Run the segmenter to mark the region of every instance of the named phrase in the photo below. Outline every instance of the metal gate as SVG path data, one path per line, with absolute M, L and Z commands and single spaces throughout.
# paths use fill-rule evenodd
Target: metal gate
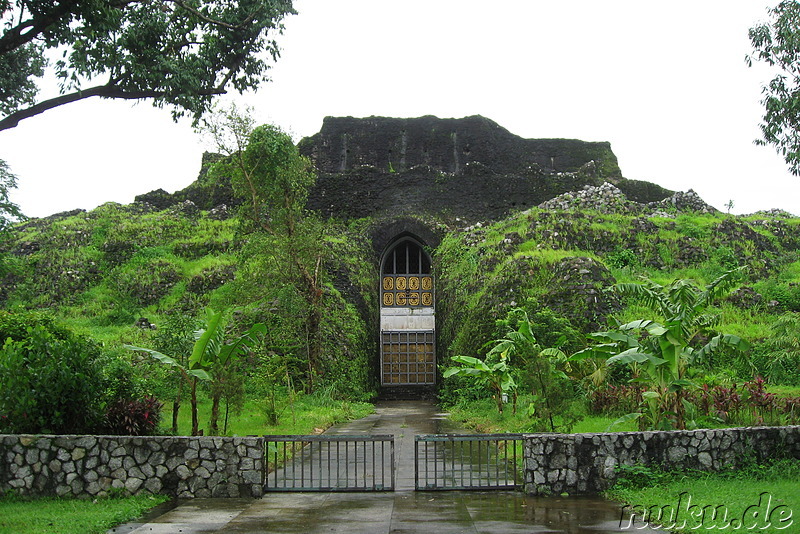
M 265 464 L 268 469 L 264 488 L 266 492 L 283 491 L 299 492 L 322 491 L 328 492 L 341 491 L 392 491 L 394 487 L 394 472 L 395 460 L 393 435 L 285 435 L 281 436 L 266 436 Z
M 283 435 L 279 436 L 265 436 L 265 465 L 267 469 L 264 488 L 266 492 L 290 492 L 393 491 L 395 487 L 395 435 Z M 415 490 L 480 490 L 521 488 L 523 483 L 519 462 L 522 458 L 522 434 L 444 434 L 440 435 L 416 435 L 414 445 Z
M 518 461 L 522 458 L 522 434 L 447 434 L 443 435 L 419 435 L 415 437 L 415 486 L 417 490 L 463 490 L 516 489 L 522 486 L 521 468 Z

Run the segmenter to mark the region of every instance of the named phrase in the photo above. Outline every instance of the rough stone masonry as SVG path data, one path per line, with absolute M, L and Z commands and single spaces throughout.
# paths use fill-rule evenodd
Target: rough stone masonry
M 617 467 L 638 465 L 655 466 L 670 469 L 713 471 L 736 468 L 749 460 L 761 461 L 777 458 L 800 458 L 800 426 L 716 429 L 684 431 L 664 431 L 576 434 L 530 434 L 525 436 L 525 489 L 528 494 L 541 495 L 568 493 L 574 495 L 599 493 L 609 488 L 617 478 Z
M 165 437 L 14 435 L 1 435 L 0 440 L 0 494 L 11 491 L 19 495 L 53 495 L 61 497 L 99 497 L 115 492 L 135 494 L 142 493 L 162 494 L 180 498 L 205 497 L 259 497 L 263 495 L 264 439 L 252 437 Z

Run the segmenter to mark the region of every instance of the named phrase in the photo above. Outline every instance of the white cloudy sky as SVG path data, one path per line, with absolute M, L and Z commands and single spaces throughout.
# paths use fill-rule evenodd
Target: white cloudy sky
M 481 114 L 525 138 L 558 137 L 610 142 L 625 177 L 652 181 L 674 190 L 694 189 L 719 209 L 733 199 L 737 214 L 778 207 L 800 215 L 800 178 L 791 176 L 773 148 L 754 146 L 761 114 L 760 90 L 771 74 L 763 67 L 747 68 L 743 57 L 750 52 L 747 29 L 767 18 L 767 8 L 778 0 L 675 0 L 669 3 L 644 0 L 405 0 L 296 0 L 299 15 L 289 18 L 280 41 L 284 54 L 272 70 L 272 82 L 236 101 L 255 106 L 260 121 L 277 123 L 297 139 L 318 132 L 324 116 L 421 116 L 458 117 Z M 73 104 L 24 121 L 19 127 L 0 133 L 0 153 L 20 179 L 13 199 L 32 217 L 78 208 L 90 209 L 107 201 L 130 203 L 135 195 L 159 188 L 174 191 L 188 185 L 197 175 L 204 146 L 187 121 L 174 124 L 167 110 L 154 109 L 150 104 L 94 100 Z

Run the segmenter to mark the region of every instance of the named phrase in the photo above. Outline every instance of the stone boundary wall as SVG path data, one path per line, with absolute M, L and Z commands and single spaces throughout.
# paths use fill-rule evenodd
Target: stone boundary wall
M 609 488 L 617 478 L 615 467 L 636 465 L 659 466 L 668 469 L 689 469 L 711 471 L 735 468 L 751 458 L 759 461 L 772 458 L 800 458 L 800 426 L 760 427 L 705 430 L 569 434 L 526 434 L 524 444 L 525 491 L 530 494 L 540 495 L 568 493 L 574 495 L 599 493 Z
M 112 492 L 161 494 L 181 498 L 204 497 L 259 497 L 263 495 L 264 457 L 265 439 L 254 437 L 155 437 L 44 435 L 0 435 L 0 494 L 11 491 L 19 495 L 99 498 Z

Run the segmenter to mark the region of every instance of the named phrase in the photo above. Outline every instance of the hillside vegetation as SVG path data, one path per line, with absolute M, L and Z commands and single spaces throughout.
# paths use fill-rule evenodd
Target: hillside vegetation
M 174 373 L 149 357 L 122 348 L 126 344 L 174 352 L 191 351 L 191 331 L 199 327 L 204 308 L 231 310 L 228 333 L 242 332 L 255 323 L 265 323 L 268 332 L 260 347 L 237 364 L 236 386 L 226 390 L 225 401 L 235 409 L 245 397 L 265 399 L 265 420 L 296 392 L 322 390 L 333 398 L 368 400 L 377 394 L 378 265 L 369 237 L 378 220 L 320 220 L 318 234 L 326 252 L 321 256 L 322 360 L 313 370 L 305 356 L 310 342 L 303 318 L 304 299 L 283 284 L 285 265 L 276 259 L 279 248 L 248 233 L 233 209 L 223 205 L 206 210 L 186 199 L 162 210 L 142 200 L 127 206 L 107 204 L 88 212 L 76 211 L 18 224 L 2 250 L 5 265 L 0 300 L 7 324 L 36 323 L 26 311 L 43 311 L 68 330 L 100 344 L 105 358 L 116 363 L 112 376 L 123 376 L 137 396 L 154 395 L 165 404 L 175 397 Z M 443 241 L 433 253 L 438 286 L 437 303 L 438 353 L 441 370 L 451 366 L 451 356 L 485 357 L 489 344 L 517 324 L 509 311 L 524 310 L 541 347 L 559 347 L 567 356 L 588 346 L 586 334 L 641 318 L 644 306 L 608 290 L 613 284 L 649 280 L 662 284 L 689 278 L 701 287 L 739 266 L 736 291 L 714 302 L 710 310 L 721 318 L 715 329 L 744 338 L 751 344 L 745 352 L 723 351 L 694 368 L 692 378 L 707 387 L 734 387 L 762 374 L 771 385 L 786 385 L 790 397 L 800 382 L 800 357 L 796 348 L 776 357 L 776 339 L 797 343 L 797 320 L 782 332 L 775 325 L 800 311 L 800 220 L 782 212 L 733 217 L 707 208 L 699 211 L 679 206 L 635 206 L 619 194 L 588 205 L 578 193 L 560 198 L 555 205 L 527 209 L 499 221 L 460 228 L 423 216 L 419 222 L 445 230 Z M 555 381 L 550 395 L 580 401 L 576 419 L 588 411 L 619 416 L 623 397 L 602 400 L 610 387 L 629 388 L 630 372 L 611 368 L 597 381 L 598 364 L 551 362 L 569 380 L 568 387 Z M 442 402 L 453 404 L 492 396 L 488 388 L 456 376 L 441 381 Z M 520 395 L 537 395 L 531 381 L 519 375 Z

